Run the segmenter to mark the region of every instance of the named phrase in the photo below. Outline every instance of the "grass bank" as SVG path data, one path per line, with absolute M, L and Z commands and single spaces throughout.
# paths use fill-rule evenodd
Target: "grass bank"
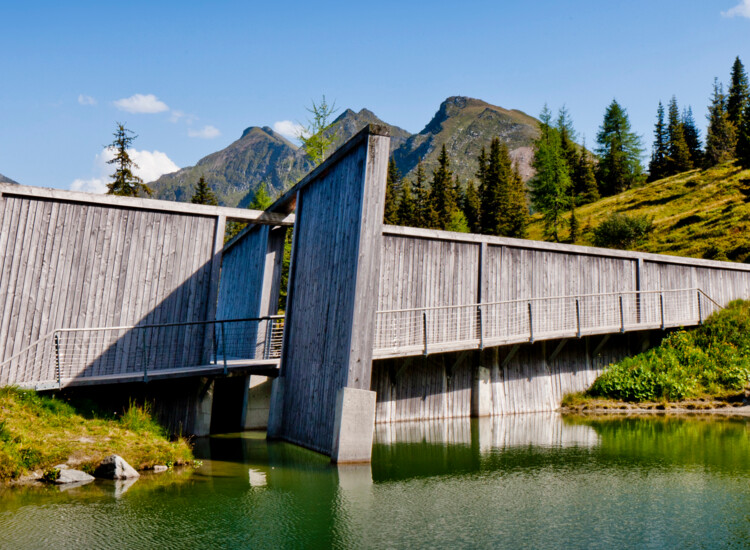
M 743 401 L 750 382 L 750 301 L 735 300 L 708 318 L 704 325 L 690 331 L 680 330 L 667 335 L 658 347 L 608 366 L 585 394 L 566 396 L 562 406 L 575 407 L 591 399 L 620 401 L 626 403 L 711 402 L 738 403 Z
M 35 392 L 13 388 L 0 388 L 0 480 L 10 480 L 35 470 L 44 470 L 60 463 L 67 463 L 89 472 L 104 458 L 111 454 L 118 454 L 137 469 L 149 468 L 157 464 L 186 464 L 193 460 L 192 449 L 184 437 L 171 442 L 164 429 L 154 421 L 148 408 L 132 404 L 120 415 L 108 415 L 99 411 L 88 402 L 72 404 L 53 397 L 43 396 Z

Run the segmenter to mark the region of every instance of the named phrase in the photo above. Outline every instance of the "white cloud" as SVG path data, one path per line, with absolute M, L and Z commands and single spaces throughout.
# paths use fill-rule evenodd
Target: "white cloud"
M 130 97 L 121 99 L 114 101 L 114 105 L 121 110 L 132 113 L 140 113 L 151 114 L 168 111 L 169 107 L 152 94 L 142 95 L 144 94 L 136 94 Z
M 70 187 L 71 191 L 79 191 L 93 193 L 103 194 L 107 192 L 107 181 L 102 178 L 92 178 L 90 179 L 77 179 L 73 181 Z
M 78 98 L 78 102 L 80 105 L 91 106 L 96 105 L 97 103 L 96 99 L 90 96 L 82 94 L 79 94 Z
M 278 121 L 273 124 L 273 130 L 283 136 L 292 139 L 299 139 L 300 134 L 304 133 L 305 128 L 301 124 L 288 120 L 281 121 Z
M 135 175 L 141 178 L 147 183 L 158 179 L 161 175 L 179 170 L 178 166 L 164 153 L 156 150 L 151 151 L 128 149 L 129 157 L 139 166 L 133 170 Z M 106 185 L 110 180 L 110 176 L 115 170 L 115 166 L 107 163 L 115 157 L 115 150 L 111 148 L 104 148 L 96 157 L 94 161 L 94 170 L 97 175 L 88 179 L 83 178 L 75 179 L 70 186 L 70 190 L 94 193 L 107 193 Z
M 727 11 L 721 12 L 721 15 L 728 18 L 735 17 L 741 17 L 750 18 L 750 0 L 741 0 L 741 3 Z
M 217 137 L 221 135 L 221 132 L 215 127 L 211 125 L 205 125 L 201 130 L 188 129 L 188 137 L 207 139 L 212 139 Z

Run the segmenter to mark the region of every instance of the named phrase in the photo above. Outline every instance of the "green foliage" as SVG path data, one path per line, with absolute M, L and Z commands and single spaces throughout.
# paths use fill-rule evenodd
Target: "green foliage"
M 464 198 L 463 210 L 470 232 L 475 233 L 481 233 L 480 217 L 481 207 L 481 202 L 478 190 L 472 181 L 468 181 Z
M 734 154 L 737 141 L 736 129 L 729 117 L 726 97 L 723 91 L 723 86 L 714 79 L 713 93 L 707 117 L 709 122 L 707 133 L 705 159 L 707 166 L 713 166 L 731 160 Z
M 331 131 L 333 125 L 330 119 L 336 111 L 335 103 L 331 105 L 328 104 L 324 94 L 321 100 L 317 104 L 313 99 L 311 107 L 307 108 L 308 112 L 312 115 L 308 122 L 308 124 L 298 137 L 303 144 L 307 157 L 314 166 L 320 165 L 326 157 L 329 149 L 336 139 L 336 132 Z
M 44 482 L 51 483 L 55 481 L 60 478 L 61 471 L 57 468 L 51 468 L 44 471 L 41 478 Z
M 397 187 L 402 178 L 393 158 L 389 159 L 386 185 L 384 215 L 384 223 L 394 225 L 399 224 L 398 205 L 398 197 L 399 193 Z
M 108 147 L 115 150 L 115 157 L 106 163 L 116 165 L 116 171 L 110 176 L 112 180 L 107 186 L 108 190 L 108 194 L 114 195 L 135 197 L 143 193 L 149 196 L 152 196 L 152 191 L 148 185 L 144 184 L 142 179 L 134 174 L 132 170 L 139 167 L 132 160 L 128 153 L 128 148 L 137 136 L 131 135 L 133 132 L 120 123 L 117 123 L 117 129 L 113 134 L 114 140 Z
M 745 110 L 750 102 L 750 91 L 748 87 L 748 77 L 743 64 L 738 55 L 733 64 L 730 75 L 730 84 L 727 99 L 727 114 L 730 122 L 737 128 L 741 126 Z
M 594 166 L 591 156 L 586 149 L 584 141 L 580 151 L 573 178 L 576 200 L 577 204 L 584 204 L 593 202 L 600 199 L 600 195 L 595 175 Z
M 262 184 L 258 187 L 252 202 L 248 206 L 249 209 L 254 210 L 260 210 L 265 211 L 273 204 L 273 200 L 266 189 L 266 185 Z
M 426 183 L 426 177 L 423 164 L 420 162 L 417 166 L 413 189 L 414 199 L 414 215 L 411 225 L 415 227 L 428 228 L 437 228 L 439 225 L 438 220 L 438 216 L 431 199 L 431 194 Z
M 204 176 L 201 176 L 195 187 L 194 193 L 191 199 L 191 203 L 195 204 L 210 205 L 218 205 L 217 198 L 206 181 Z
M 612 248 L 629 249 L 637 246 L 643 242 L 648 235 L 653 229 L 653 220 L 649 217 L 645 215 L 637 216 L 638 215 L 631 216 L 620 213 L 613 213 L 598 226 L 594 230 L 594 236 L 593 241 L 595 246 Z
M 626 110 L 615 99 L 606 109 L 602 125 L 597 133 L 598 153 L 600 157 L 600 161 L 598 165 L 598 178 L 602 195 L 612 195 L 624 191 L 641 182 L 643 170 L 640 159 L 642 152 L 640 137 L 632 131 Z
M 550 238 L 556 242 L 560 241 L 559 230 L 563 213 L 566 209 L 570 200 L 570 192 L 571 182 L 569 168 L 565 159 L 559 131 L 550 124 L 551 114 L 546 104 L 540 116 L 540 136 L 535 142 L 535 147 L 533 165 L 537 173 L 529 183 L 531 191 L 531 204 L 543 217 L 545 238 Z
M 652 154 L 649 166 L 649 181 L 653 181 L 662 178 L 667 174 L 668 154 L 668 136 L 664 117 L 665 113 L 663 105 L 659 100 L 657 111 L 657 120 L 654 130 L 654 140 L 652 148 Z
M 706 395 L 720 395 L 741 390 L 750 382 L 750 302 L 738 300 L 730 303 L 727 307 L 711 316 L 702 327 L 689 332 L 683 331 L 673 332 L 664 339 L 659 347 L 609 366 L 588 391 L 588 395 L 630 401 L 679 400 Z
M 750 168 L 750 101 L 747 103 L 739 130 L 736 148 L 736 155 L 740 166 L 746 169 Z
M 675 96 L 673 96 L 669 105 L 669 111 L 667 131 L 668 135 L 668 156 L 665 176 L 674 174 L 689 170 L 693 167 L 689 149 L 685 139 L 684 128 Z
M 399 224 L 409 226 L 413 225 L 415 222 L 415 202 L 411 190 L 411 183 L 407 180 L 403 180 L 401 186 L 401 190 L 397 208 L 396 216 Z
M 700 132 L 695 123 L 691 106 L 683 111 L 682 118 L 682 122 L 684 137 L 688 148 L 690 159 L 693 166 L 701 166 L 703 163 L 703 148 L 700 136 Z
M 437 215 L 437 224 L 439 229 L 446 229 L 453 224 L 455 211 L 458 211 L 458 199 L 453 182 L 453 176 L 450 166 L 450 161 L 448 157 L 445 145 L 443 145 L 440 156 L 438 158 L 438 167 L 434 170 L 431 185 L 430 200 Z

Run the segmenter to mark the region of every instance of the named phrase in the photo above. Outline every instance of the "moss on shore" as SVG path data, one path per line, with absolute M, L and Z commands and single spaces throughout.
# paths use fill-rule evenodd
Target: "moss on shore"
M 185 438 L 170 441 L 164 429 L 153 420 L 148 406 L 140 406 L 133 403 L 120 415 L 108 415 L 100 412 L 89 403 L 73 404 L 31 391 L 12 388 L 0 388 L 0 480 L 14 479 L 32 471 L 47 469 L 59 463 L 67 463 L 83 470 L 92 470 L 102 459 L 111 454 L 118 454 L 137 469 L 149 468 L 157 464 L 186 464 L 193 460 L 192 450 Z

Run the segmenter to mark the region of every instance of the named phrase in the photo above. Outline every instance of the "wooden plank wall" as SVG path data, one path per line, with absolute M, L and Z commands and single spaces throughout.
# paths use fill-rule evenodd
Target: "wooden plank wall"
M 96 327 L 203 320 L 207 316 L 212 256 L 217 223 L 216 217 L 120 207 L 110 204 L 96 204 L 65 200 L 65 193 L 56 191 L 57 198 L 42 198 L 23 194 L 23 188 L 14 187 L 0 195 L 0 361 L 11 356 L 50 331 L 60 328 Z
M 281 372 L 284 383 L 284 397 L 280 437 L 326 454 L 332 452 L 335 406 L 338 389 L 348 387 L 369 390 L 374 325 L 381 243 L 383 206 L 389 142 L 387 135 L 378 135 L 365 128 L 297 186 L 296 214 Z
M 232 319 L 251 318 L 259 316 L 269 226 L 253 226 L 236 244 L 226 249 L 223 255 L 217 314 L 217 319 Z

